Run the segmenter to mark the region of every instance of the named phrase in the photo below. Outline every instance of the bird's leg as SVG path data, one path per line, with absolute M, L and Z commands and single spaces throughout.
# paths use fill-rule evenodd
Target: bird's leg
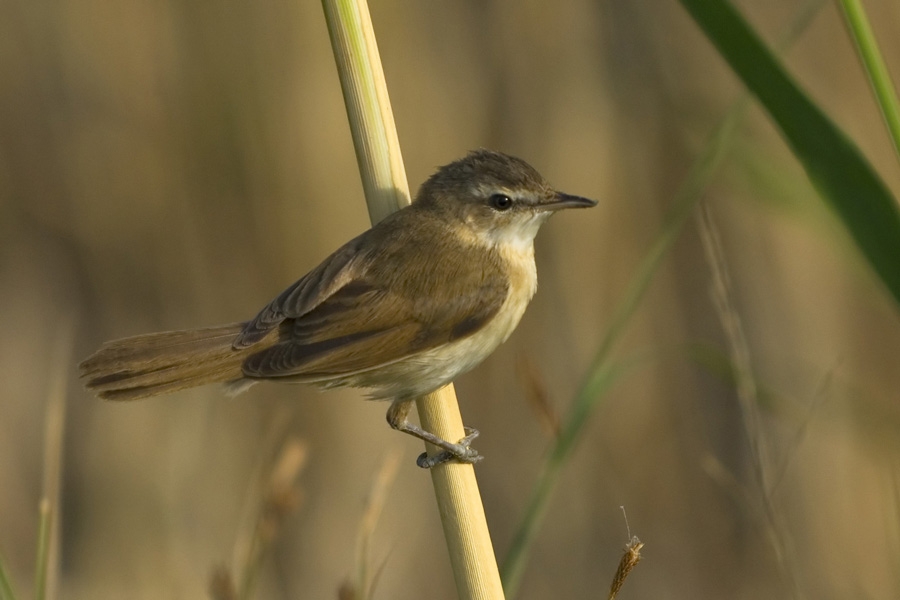
M 413 402 L 406 400 L 394 400 L 387 412 L 387 421 L 393 429 L 411 435 L 442 449 L 440 453 L 430 456 L 424 453 L 417 458 L 417 466 L 424 468 L 430 468 L 454 459 L 464 463 L 476 463 L 484 458 L 474 449 L 470 447 L 471 442 L 479 435 L 478 430 L 471 428 L 465 427 L 466 436 L 456 443 L 449 442 L 409 422 L 407 417 Z

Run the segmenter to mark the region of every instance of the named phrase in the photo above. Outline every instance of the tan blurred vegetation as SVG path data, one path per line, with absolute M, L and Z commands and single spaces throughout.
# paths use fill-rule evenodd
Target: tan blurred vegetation
M 330 47 L 318 2 L 196 2 L 8 0 L 0 4 L 0 526 L 0 550 L 23 598 L 30 596 L 42 475 L 44 416 L 59 346 L 71 319 L 77 323 L 74 356 L 68 358 L 69 396 L 63 464 L 60 587 L 63 598 L 202 598 L 216 566 L 231 564 L 261 468 L 283 435 L 299 436 L 310 445 L 299 510 L 285 518 L 259 578 L 259 598 L 334 598 L 355 567 L 357 535 L 374 474 L 394 448 L 404 456 L 369 548 L 378 579 L 374 599 L 453 598 L 454 590 L 429 479 L 413 465 L 421 445 L 387 429 L 383 404 L 361 402 L 359 394 L 262 385 L 235 400 L 212 388 L 126 405 L 105 404 L 80 390 L 73 365 L 107 338 L 244 319 L 368 223 Z M 709 292 L 712 278 L 695 221 L 686 229 L 618 347 L 617 356 L 644 359 L 605 399 L 556 492 L 525 576 L 521 598 L 603 598 L 627 538 L 619 506 L 626 506 L 632 531 L 647 545 L 619 598 L 900 597 L 900 320 L 897 309 L 830 218 L 767 119 L 754 109 L 729 160 L 705 196 L 720 234 L 762 407 L 758 441 L 778 484 L 762 492 L 755 481 L 735 387 L 695 358 L 697 343 L 726 358 L 729 347 Z M 482 145 L 525 157 L 561 189 L 601 200 L 599 209 L 556 217 L 536 241 L 541 289 L 512 339 L 457 386 L 464 417 L 483 432 L 476 446 L 488 457 L 477 469 L 498 556 L 504 555 L 549 441 L 546 427 L 527 399 L 536 380 L 551 404 L 564 412 L 617 302 L 705 137 L 741 91 L 733 76 L 674 1 L 377 2 L 371 7 L 412 187 L 436 167 Z M 838 12 L 829 4 L 785 59 L 800 81 L 860 146 L 899 197 L 900 172 Z M 900 77 L 900 5 L 894 0 L 865 2 L 895 78 Z M 803 2 L 740 2 L 741 7 L 768 40 L 774 40 Z

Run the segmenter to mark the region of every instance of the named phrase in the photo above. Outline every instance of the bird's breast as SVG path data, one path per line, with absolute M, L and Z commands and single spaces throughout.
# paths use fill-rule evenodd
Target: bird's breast
M 372 389 L 372 397 L 410 399 L 435 390 L 478 365 L 509 337 L 517 325 L 536 290 L 537 282 L 535 264 L 531 247 L 504 251 L 499 249 L 508 274 L 508 293 L 500 308 L 492 319 L 478 330 L 470 335 L 410 356 L 402 360 L 363 375 L 349 384 Z
M 504 261 L 508 275 L 508 294 L 503 304 L 490 325 L 485 329 L 494 329 L 487 334 L 497 338 L 497 346 L 507 339 L 518 324 L 528 304 L 536 292 L 537 284 L 537 277 L 534 257 L 533 246 L 529 244 L 525 246 L 506 246 L 498 249 Z
M 536 269 L 533 256 L 533 247 L 517 250 L 500 250 L 507 267 L 508 279 L 508 293 L 498 312 L 489 322 L 476 332 L 469 336 L 429 351 L 433 358 L 441 357 L 435 362 L 446 364 L 453 373 L 448 379 L 469 370 L 481 362 L 510 336 L 520 321 L 528 304 L 536 291 L 537 283 Z

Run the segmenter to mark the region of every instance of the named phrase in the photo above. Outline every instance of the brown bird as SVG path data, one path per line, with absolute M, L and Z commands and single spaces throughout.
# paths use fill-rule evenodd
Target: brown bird
M 558 209 L 594 206 L 597 202 L 555 191 L 536 170 L 519 158 L 482 149 L 439 169 L 421 187 L 413 204 L 392 214 L 339 249 L 267 305 L 252 321 L 202 329 L 146 334 L 106 343 L 79 365 L 87 388 L 109 400 L 132 400 L 223 381 L 234 394 L 261 380 L 307 383 L 324 388 L 343 387 L 367 388 L 372 398 L 393 400 L 387 415 L 390 426 L 440 447 L 444 451 L 433 457 L 421 456 L 417 464 L 427 468 L 451 459 L 474 463 L 482 457 L 469 445 L 478 432 L 472 429 L 458 444 L 446 441 L 406 421 L 412 400 L 440 388 L 483 361 L 515 328 L 538 285 L 532 244 L 539 227 Z

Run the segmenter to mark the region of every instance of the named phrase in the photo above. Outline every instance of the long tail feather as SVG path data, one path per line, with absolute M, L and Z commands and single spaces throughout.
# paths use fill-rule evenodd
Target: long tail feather
M 131 400 L 162 394 L 210 383 L 235 381 L 243 378 L 242 363 L 250 355 L 268 344 L 237 350 L 233 348 L 233 342 L 243 328 L 243 322 L 209 328 L 148 334 L 108 342 L 80 364 L 81 376 L 87 380 L 86 387 L 105 399 L 118 400 Z

